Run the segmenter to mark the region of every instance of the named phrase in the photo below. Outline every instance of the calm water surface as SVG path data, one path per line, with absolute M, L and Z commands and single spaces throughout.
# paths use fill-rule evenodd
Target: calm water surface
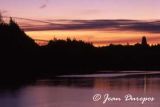
M 55 78 L 51 80 L 40 80 L 30 84 L 19 86 L 12 88 L 0 88 L 0 107 L 118 107 L 160 107 L 160 73 L 155 72 L 149 73 L 143 73 L 135 72 L 129 73 L 125 72 L 117 73 L 104 74 L 82 75 L 77 75 L 63 76 Z M 123 100 L 125 95 L 128 95 L 126 94 L 130 94 L 136 97 L 153 97 L 156 99 L 152 102 L 146 102 L 142 105 L 141 102 L 131 102 L 133 101 L 126 102 Z M 122 99 L 122 101 L 108 101 L 104 104 L 102 103 L 104 99 L 104 94 L 108 94 L 112 97 L 118 97 Z M 101 95 L 101 99 L 98 100 L 100 101 L 93 101 L 93 97 L 96 93 Z

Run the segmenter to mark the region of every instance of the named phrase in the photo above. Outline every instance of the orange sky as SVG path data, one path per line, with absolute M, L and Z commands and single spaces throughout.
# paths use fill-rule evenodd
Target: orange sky
M 66 39 L 67 37 L 79 39 L 90 42 L 92 42 L 96 45 L 100 46 L 112 43 L 117 44 L 125 44 L 129 43 L 132 44 L 140 42 L 142 36 L 146 36 L 150 44 L 155 44 L 160 43 L 160 0 L 0 0 L 0 12 L 3 14 L 1 15 L 9 17 L 12 16 L 26 33 L 31 37 L 35 39 L 45 40 L 49 40 L 54 38 L 54 37 L 62 39 Z
M 134 44 L 139 43 L 141 42 L 141 38 L 142 36 L 146 36 L 148 38 L 148 42 L 151 44 L 156 44 L 160 43 L 160 36 L 159 34 L 155 34 L 136 32 L 106 32 L 88 31 L 28 31 L 30 32 L 25 32 L 31 37 L 35 39 L 42 40 L 50 40 L 54 38 L 54 37 L 60 39 L 67 39 L 68 37 L 72 39 L 76 38 L 78 40 L 83 40 L 87 42 L 91 42 L 95 45 L 98 46 L 102 46 L 112 44 L 124 44 L 124 45 L 129 43 L 130 44 Z

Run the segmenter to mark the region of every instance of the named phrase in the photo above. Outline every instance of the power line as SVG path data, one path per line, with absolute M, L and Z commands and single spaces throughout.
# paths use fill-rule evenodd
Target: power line
M 5 18 L 12 18 L 16 19 L 25 20 L 31 21 L 44 23 L 51 24 L 56 24 L 52 22 L 39 20 L 27 18 L 17 17 L 15 17 L 3 16 Z

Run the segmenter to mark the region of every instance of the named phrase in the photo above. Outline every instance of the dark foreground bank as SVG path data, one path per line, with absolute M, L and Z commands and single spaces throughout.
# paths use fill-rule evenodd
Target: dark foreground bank
M 160 70 L 160 45 L 149 46 L 145 37 L 143 37 L 141 44 L 129 45 L 124 46 L 122 45 L 113 45 L 102 47 L 95 47 L 90 43 L 86 43 L 82 41 L 73 40 L 69 39 L 65 40 L 59 40 L 55 39 L 51 41 L 45 46 L 40 46 L 36 44 L 34 40 L 27 36 L 11 18 L 9 24 L 3 23 L 5 22 L 0 22 L 0 62 L 0 80 L 22 80 L 45 77 L 51 77 L 64 74 L 78 74 L 95 73 L 96 71 L 105 70 L 119 71 L 120 70 Z

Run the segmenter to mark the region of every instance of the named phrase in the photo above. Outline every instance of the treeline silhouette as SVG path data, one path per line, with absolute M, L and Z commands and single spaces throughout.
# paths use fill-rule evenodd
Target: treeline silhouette
M 0 19 L 0 79 L 3 80 L 27 80 L 35 78 L 49 77 L 53 77 L 57 75 L 68 74 L 72 74 L 95 73 L 96 71 L 105 70 L 114 70 L 115 72 L 119 70 L 160 70 L 160 45 L 149 46 L 147 43 L 147 40 L 144 36 L 141 44 L 129 45 L 114 45 L 112 44 L 108 46 L 100 47 L 95 47 L 90 43 L 86 43 L 82 41 L 68 39 L 66 40 L 62 40 L 56 39 L 49 41 L 48 45 L 43 46 L 39 46 L 35 41 L 25 34 L 23 30 L 21 30 L 17 23 L 11 18 L 10 19 L 9 23 L 5 23 L 1 17 Z

